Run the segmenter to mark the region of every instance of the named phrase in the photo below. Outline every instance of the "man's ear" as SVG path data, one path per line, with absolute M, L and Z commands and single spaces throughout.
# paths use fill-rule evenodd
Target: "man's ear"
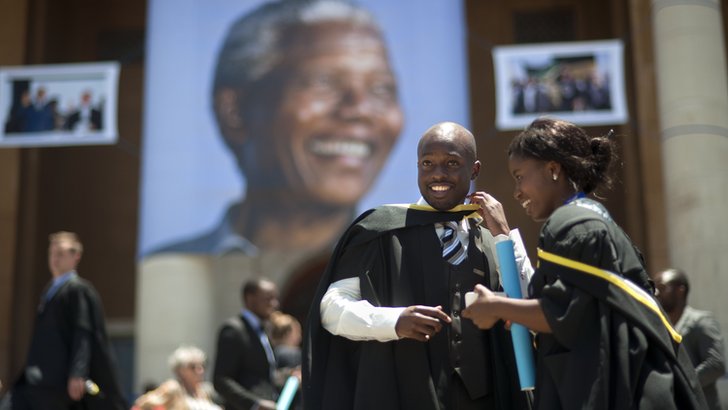
M 473 165 L 471 176 L 471 180 L 475 180 L 478 176 L 480 171 L 481 163 L 477 159 Z
M 226 87 L 215 90 L 213 105 L 216 118 L 220 129 L 226 140 L 231 143 L 241 143 L 245 140 L 244 123 L 241 113 L 241 105 L 242 97 L 239 92 L 231 88 Z

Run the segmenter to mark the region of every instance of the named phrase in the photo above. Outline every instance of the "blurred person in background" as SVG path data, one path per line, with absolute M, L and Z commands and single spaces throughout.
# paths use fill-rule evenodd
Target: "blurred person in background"
M 277 311 L 270 315 L 270 339 L 276 359 L 277 368 L 293 368 L 300 367 L 301 363 L 301 353 L 302 331 L 301 326 L 296 317 Z
M 128 408 L 121 395 L 116 373 L 115 364 L 105 327 L 103 309 L 100 298 L 93 286 L 79 276 L 76 270 L 83 252 L 83 245 L 75 233 L 62 231 L 50 235 L 49 264 L 52 280 L 46 287 L 40 299 L 33 333 L 23 373 L 13 387 L 11 400 L 13 410 L 33 409 L 42 410 L 75 408 L 79 401 L 85 408 L 98 409 L 124 409 Z
M 175 378 L 166 381 L 155 389 L 139 397 L 134 404 L 133 410 L 155 410 L 159 409 L 172 410 L 221 410 L 221 400 L 216 394 L 211 384 L 205 381 L 206 355 L 201 349 L 193 346 L 183 346 L 176 349 L 170 356 L 168 361 Z
M 241 290 L 241 298 L 244 306 L 240 313 L 226 320 L 219 332 L 213 379 L 215 388 L 223 398 L 227 409 L 247 410 L 255 406 L 261 410 L 275 409 L 280 386 L 276 381 L 276 362 L 272 347 L 265 330 L 266 323 L 273 312 L 279 308 L 278 290 L 275 284 L 265 279 L 254 279 L 245 283 Z
M 721 410 L 720 398 L 716 386 L 717 380 L 725 374 L 725 354 L 723 337 L 717 321 L 711 312 L 695 309 L 687 304 L 690 287 L 687 275 L 682 269 L 668 269 L 658 273 L 654 278 L 657 291 L 656 295 L 675 327 L 676 331 L 683 335 L 682 344 L 685 348 L 693 364 L 710 410 Z

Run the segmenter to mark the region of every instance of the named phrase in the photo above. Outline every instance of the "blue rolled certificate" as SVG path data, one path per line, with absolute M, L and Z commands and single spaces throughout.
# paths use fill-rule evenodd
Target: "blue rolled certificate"
M 528 329 L 522 325 L 513 323 L 510 330 L 515 353 L 520 385 L 522 390 L 530 390 L 534 389 L 535 383 L 535 368 L 530 335 Z M 506 293 L 509 298 L 523 298 L 519 276 L 515 260 L 513 240 L 504 240 L 496 244 L 497 255 L 502 276 L 503 286 Z
M 294 398 L 299 386 L 299 382 L 298 378 L 294 376 L 290 376 L 286 381 L 276 404 L 276 410 L 288 410 Z

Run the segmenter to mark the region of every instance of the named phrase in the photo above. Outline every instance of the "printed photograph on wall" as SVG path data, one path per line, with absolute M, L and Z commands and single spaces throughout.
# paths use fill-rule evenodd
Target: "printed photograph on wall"
M 628 117 L 624 90 L 623 47 L 620 40 L 508 46 L 494 47 L 493 55 L 496 89 L 496 126 L 501 130 L 520 129 L 526 126 L 536 117 L 552 115 L 584 126 L 593 125 L 607 125 L 625 123 Z
M 116 112 L 119 65 L 115 61 L 89 64 L 72 64 L 4 67 L 0 68 L 0 146 L 12 147 L 105 144 L 114 144 L 117 139 L 117 127 Z

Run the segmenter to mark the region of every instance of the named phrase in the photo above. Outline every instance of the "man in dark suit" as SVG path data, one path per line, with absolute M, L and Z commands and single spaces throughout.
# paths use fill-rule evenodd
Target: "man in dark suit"
M 23 131 L 32 132 L 39 132 L 50 131 L 54 129 L 54 118 L 53 105 L 47 99 L 45 87 L 39 87 L 36 91 L 36 95 L 31 105 L 28 120 Z
M 716 385 L 717 380 L 725 373 L 724 343 L 718 323 L 711 312 L 695 309 L 686 304 L 689 291 L 689 283 L 686 273 L 679 269 L 668 269 L 657 274 L 654 279 L 657 291 L 656 295 L 674 325 L 676 331 L 682 335 L 682 343 L 692 362 L 710 409 L 720 410 L 722 408 Z
M 275 381 L 275 360 L 273 351 L 263 327 L 264 323 L 279 306 L 277 286 L 273 283 L 263 279 L 257 279 L 245 283 L 241 291 L 244 307 L 239 315 L 229 318 L 220 329 L 218 339 L 213 381 L 216 390 L 224 398 L 226 409 L 250 409 L 254 406 L 261 410 L 275 409 L 278 392 Z
M 77 110 L 69 114 L 63 126 L 65 130 L 72 131 L 76 130 L 78 128 L 84 131 L 99 131 L 103 127 L 101 110 L 93 107 L 91 95 L 90 91 L 84 91 L 81 96 L 81 102 Z
M 49 266 L 53 278 L 41 297 L 30 347 L 24 372 L 16 383 L 12 392 L 12 409 L 67 409 L 76 408 L 121 409 L 128 408 L 121 396 L 106 333 L 100 298 L 91 284 L 78 276 L 76 268 L 81 258 L 82 245 L 75 233 L 59 232 L 50 235 Z

